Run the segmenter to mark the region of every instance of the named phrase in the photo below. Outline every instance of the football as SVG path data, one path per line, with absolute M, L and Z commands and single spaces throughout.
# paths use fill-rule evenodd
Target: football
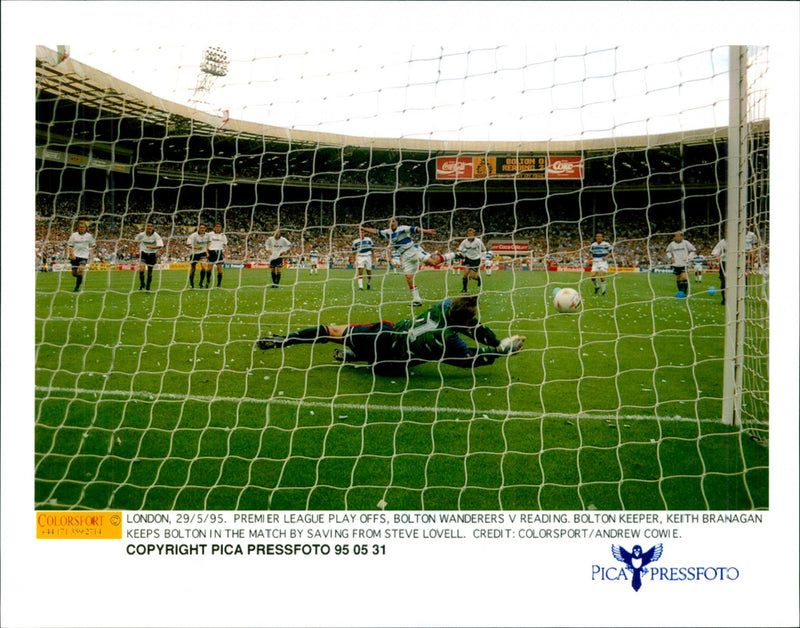
M 569 288 L 564 288 L 555 293 L 553 301 L 555 306 L 558 311 L 564 313 L 576 312 L 579 309 L 581 302 L 580 294 L 576 290 Z

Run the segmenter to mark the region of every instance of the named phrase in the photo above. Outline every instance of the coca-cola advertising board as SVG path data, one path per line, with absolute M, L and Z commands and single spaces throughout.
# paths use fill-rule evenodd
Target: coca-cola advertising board
M 467 180 L 484 179 L 575 179 L 582 180 L 584 175 L 583 158 L 578 156 L 518 155 L 516 156 L 438 157 L 436 163 L 436 178 L 440 180 L 449 179 Z
M 582 157 L 568 156 L 563 157 L 548 157 L 546 170 L 548 179 L 583 179 L 583 161 Z
M 510 240 L 492 240 L 490 248 L 493 253 L 527 253 L 529 250 L 529 246 L 527 241 Z
M 436 179 L 474 179 L 474 174 L 473 157 L 438 157 L 436 161 Z

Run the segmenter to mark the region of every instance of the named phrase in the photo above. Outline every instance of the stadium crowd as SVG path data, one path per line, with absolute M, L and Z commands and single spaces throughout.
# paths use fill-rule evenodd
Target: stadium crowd
M 322 211 L 310 211 L 305 204 L 258 207 L 230 207 L 224 210 L 154 208 L 146 203 L 130 202 L 123 213 L 111 213 L 98 207 L 78 207 L 74 201 L 40 196 L 37 200 L 36 236 L 37 267 L 67 260 L 66 243 L 80 218 L 89 221 L 89 231 L 96 237 L 95 261 L 111 263 L 129 263 L 139 258 L 134 239 L 148 221 L 152 221 L 165 243 L 160 259 L 162 263 L 188 261 L 189 251 L 186 240 L 201 221 L 209 225 L 219 220 L 228 238 L 230 260 L 247 263 L 265 261 L 265 241 L 278 227 L 293 246 L 286 259 L 295 263 L 306 263 L 311 249 L 319 250 L 322 261 L 335 265 L 347 264 L 351 259 L 351 246 L 361 224 L 379 228 L 385 227 L 389 212 L 363 220 L 363 210 L 336 209 L 336 225 L 323 224 L 331 218 Z M 666 246 L 679 225 L 632 220 L 628 222 L 606 215 L 575 220 L 554 219 L 536 224 L 536 216 L 507 211 L 478 208 L 463 208 L 430 212 L 421 217 L 399 212 L 401 222 L 436 230 L 436 236 L 425 236 L 420 244 L 429 251 L 454 251 L 463 239 L 468 228 L 472 227 L 490 248 L 494 240 L 527 245 L 527 253 L 519 257 L 535 268 L 547 262 L 576 267 L 586 260 L 586 250 L 599 230 L 613 246 L 613 264 L 619 267 L 655 266 L 664 263 Z M 686 236 L 707 258 L 718 239 L 718 224 L 687 227 Z M 385 247 L 377 238 L 376 259 L 387 259 Z

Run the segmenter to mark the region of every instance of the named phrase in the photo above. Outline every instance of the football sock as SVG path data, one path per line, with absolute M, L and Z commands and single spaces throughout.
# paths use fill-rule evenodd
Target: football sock
M 76 283 L 75 287 L 76 291 L 81 285 L 83 280 L 83 275 L 79 274 L 76 277 Z
M 139 273 L 140 285 L 140 289 L 145 287 L 145 275 L 144 271 L 140 271 Z
M 153 269 L 148 267 L 147 276 L 146 290 L 150 290 L 153 274 Z
M 222 278 L 222 273 L 218 273 L 217 276 L 217 286 L 218 288 L 221 284 Z
M 467 291 L 468 282 L 468 278 L 467 277 L 463 277 L 462 280 L 462 287 L 463 291 Z

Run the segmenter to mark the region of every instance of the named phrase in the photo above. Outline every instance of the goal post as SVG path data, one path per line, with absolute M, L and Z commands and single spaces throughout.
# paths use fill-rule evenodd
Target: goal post
M 741 404 L 742 360 L 744 321 L 743 287 L 744 273 L 744 229 L 746 222 L 747 132 L 746 118 L 746 46 L 731 46 L 730 51 L 730 88 L 728 142 L 727 219 L 725 225 L 725 234 L 727 245 L 725 264 L 726 286 L 726 300 L 725 351 L 723 401 L 723 423 L 741 425 Z
M 768 392 L 762 382 L 768 368 L 768 356 L 765 352 L 768 343 L 767 266 L 764 259 L 764 243 L 769 234 L 769 212 L 768 179 L 765 175 L 766 146 L 764 142 L 765 94 L 766 68 L 765 49 L 730 46 L 730 87 L 728 141 L 727 210 L 725 233 L 727 243 L 726 266 L 726 309 L 724 378 L 722 419 L 725 424 L 742 426 L 749 431 L 754 439 L 766 441 L 768 429 Z M 746 342 L 747 336 L 762 334 L 756 344 Z M 761 373 L 760 377 L 745 379 L 746 371 Z M 750 411 L 746 413 L 743 405 L 750 399 Z

